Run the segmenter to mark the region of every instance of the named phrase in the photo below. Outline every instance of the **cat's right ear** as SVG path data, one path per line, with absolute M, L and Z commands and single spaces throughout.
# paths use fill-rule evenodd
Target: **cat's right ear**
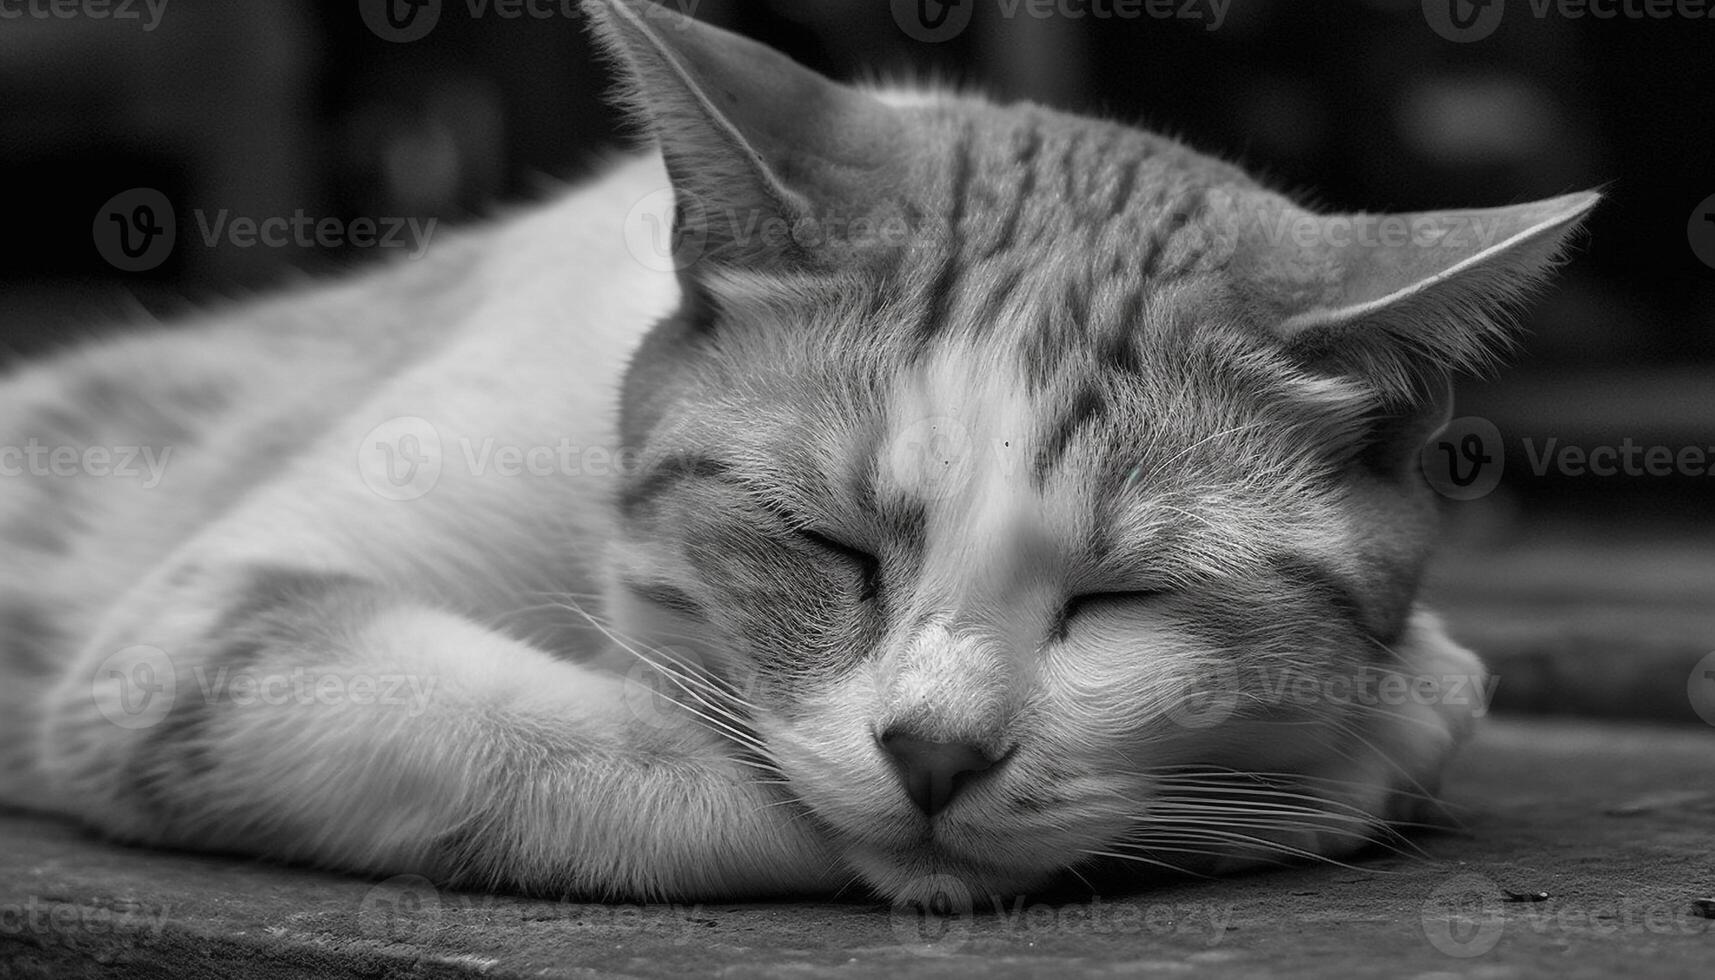
M 1384 215 L 1314 215 L 1289 210 L 1262 222 L 1282 240 L 1253 245 L 1240 259 L 1248 260 L 1247 275 L 1274 301 L 1281 318 L 1275 331 L 1300 359 L 1362 376 L 1386 395 L 1442 388 L 1449 373 L 1481 371 L 1514 346 L 1515 325 L 1511 314 L 1523 296 L 1559 262 L 1571 237 L 1600 198 L 1589 191 L 1519 205 L 1476 210 Z
M 622 96 L 631 112 L 644 122 L 661 148 L 676 196 L 674 256 L 681 269 L 701 263 L 752 268 L 807 267 L 842 261 L 853 242 L 825 230 L 888 219 L 875 211 L 901 184 L 903 133 L 895 111 L 867 94 L 831 81 L 760 44 L 704 24 L 646 0 L 584 0 L 598 41 L 621 64 L 626 82 Z
M 1242 238 L 1235 259 L 1245 278 L 1278 313 L 1275 331 L 1291 357 L 1314 370 L 1360 379 L 1375 396 L 1374 412 L 1357 451 L 1379 468 L 1406 466 L 1451 414 L 1451 375 L 1484 370 L 1517 343 L 1513 313 L 1521 298 L 1559 262 L 1572 235 L 1600 198 L 1590 191 L 1512 206 L 1476 210 L 1386 215 L 1313 215 L 1259 194 L 1231 210 L 1262 231 Z

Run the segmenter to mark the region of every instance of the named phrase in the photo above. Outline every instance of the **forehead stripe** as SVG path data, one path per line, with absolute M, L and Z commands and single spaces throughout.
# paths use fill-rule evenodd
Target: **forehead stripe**
M 1039 488 L 1053 469 L 1061 461 L 1070 445 L 1079 432 L 1097 421 L 1106 414 L 1108 408 L 1105 397 L 1094 387 L 1086 386 L 1078 391 L 1071 404 L 1048 433 L 1042 444 L 1035 461 L 1034 475 Z
M 1125 162 L 1117 184 L 1109 218 L 1116 218 L 1125 213 L 1135 192 L 1139 172 L 1143 162 L 1144 157 L 1133 157 Z
M 1043 141 L 1039 123 L 1033 118 L 1023 132 L 1022 145 L 1018 147 L 1013 163 L 1020 172 L 1018 191 L 1000 230 L 981 258 L 986 260 L 1014 247 L 1020 222 L 1028 202 L 1034 194 L 1038 178 L 1036 162 Z
M 1165 279 L 1175 278 L 1187 270 L 1182 266 L 1164 270 L 1163 264 L 1173 238 L 1188 225 L 1202 216 L 1208 205 L 1207 194 L 1200 189 L 1189 193 L 1177 203 L 1166 221 L 1156 226 L 1152 234 L 1142 273 L 1145 282 L 1160 280 L 1165 271 Z
M 930 289 L 924 320 L 920 328 L 920 333 L 926 341 L 935 338 L 951 319 L 954 289 L 958 284 L 963 256 L 963 226 L 967 203 L 966 199 L 973 170 L 971 155 L 974 126 L 967 121 L 961 128 L 959 137 L 953 148 L 953 169 L 949 193 L 951 197 L 951 212 L 948 223 L 949 240 L 940 268 Z

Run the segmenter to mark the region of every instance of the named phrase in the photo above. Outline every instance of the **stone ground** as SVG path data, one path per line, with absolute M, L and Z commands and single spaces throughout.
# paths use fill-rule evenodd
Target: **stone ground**
M 535 902 L 473 894 L 439 893 L 412 878 L 376 882 L 204 856 L 154 853 L 96 843 L 64 826 L 21 816 L 0 820 L 0 975 L 27 977 L 121 976 L 191 978 L 226 976 L 431 977 L 926 977 L 1151 976 L 1576 978 L 1710 976 L 1715 959 L 1715 920 L 1698 915 L 1696 900 L 1715 897 L 1715 732 L 1705 728 L 1506 720 L 1492 723 L 1450 776 L 1447 795 L 1463 812 L 1466 830 L 1419 837 L 1422 855 L 1371 857 L 1347 867 L 1296 867 L 1219 880 L 1189 880 L 1125 896 L 993 910 L 979 897 L 973 915 L 926 916 L 867 902 L 627 908 Z M 1509 901 L 1509 895 L 1548 894 L 1541 902 Z
M 370 881 L 206 856 L 158 853 L 106 845 L 53 822 L 0 814 L 0 977 L 142 976 L 515 977 L 923 977 L 1152 976 L 1573 978 L 1715 976 L 1715 903 L 1715 674 L 1700 684 L 1715 637 L 1715 545 L 1680 534 L 1654 538 L 1557 530 L 1527 536 L 1478 520 L 1430 584 L 1460 636 L 1485 652 L 1501 679 L 1497 700 L 1502 709 L 1449 774 L 1445 792 L 1465 828 L 1418 836 L 1419 854 L 1378 854 L 1341 866 L 1294 867 L 1219 880 L 1181 880 L 1129 894 L 998 909 L 977 895 L 970 915 L 893 909 L 871 902 L 631 908 L 565 904 L 436 891 L 418 879 Z M 1556 711 L 1609 716 L 1603 720 L 1543 717 Z

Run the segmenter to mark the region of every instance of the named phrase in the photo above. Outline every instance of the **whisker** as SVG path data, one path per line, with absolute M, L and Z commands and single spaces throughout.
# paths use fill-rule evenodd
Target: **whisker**
M 1179 874 L 1186 874 L 1201 878 L 1207 878 L 1212 877 L 1157 859 L 1153 859 L 1140 855 L 1092 849 L 1081 849 L 1080 853 L 1095 857 L 1143 864 L 1160 868 Z

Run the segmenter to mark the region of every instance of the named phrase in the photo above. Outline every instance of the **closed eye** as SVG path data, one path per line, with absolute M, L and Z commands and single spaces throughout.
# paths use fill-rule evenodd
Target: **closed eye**
M 799 535 L 814 545 L 843 559 L 859 571 L 861 578 L 859 598 L 866 602 L 873 601 L 879 596 L 881 583 L 881 562 L 876 556 L 823 534 L 800 528 Z
M 1072 621 L 1081 615 L 1103 607 L 1137 604 L 1158 599 L 1168 594 L 1166 589 L 1086 593 L 1068 599 L 1061 609 L 1055 631 L 1057 637 L 1064 638 Z

